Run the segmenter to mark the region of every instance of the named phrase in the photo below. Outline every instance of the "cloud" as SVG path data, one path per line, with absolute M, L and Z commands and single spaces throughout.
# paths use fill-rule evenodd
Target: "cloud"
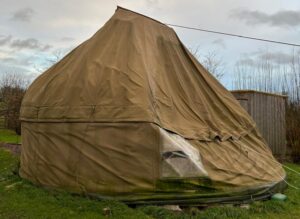
M 51 47 L 52 49 L 52 46 L 48 44 L 41 46 L 40 50 L 43 51 L 48 51 Z
M 251 11 L 252 10 L 241 9 L 237 9 L 232 11 L 231 12 L 230 17 L 233 18 L 242 20 L 246 22 L 246 24 L 251 25 L 267 24 L 272 26 L 283 27 L 287 27 L 300 26 L 300 11 L 290 10 L 282 10 L 272 14 L 267 14 L 267 13 L 255 10 Z
M 273 51 L 271 52 L 267 50 L 257 50 L 259 51 L 244 54 L 240 59 L 236 61 L 236 65 L 256 67 L 261 65 L 263 63 L 267 63 L 273 65 L 274 67 L 280 65 L 288 65 L 292 63 L 296 56 L 297 57 L 300 51 L 300 50 L 296 51 L 287 52 L 277 51 Z
M 149 7 L 157 7 L 159 2 L 158 0 L 146 0 L 146 5 Z
M 219 46 L 223 48 L 224 50 L 226 47 L 226 45 L 223 39 L 217 39 L 213 41 L 212 40 L 212 44 L 218 45 Z
M 9 63 L 15 63 L 17 60 L 15 58 L 9 57 L 4 58 L 0 59 L 2 61 L 0 62 Z
M 36 50 L 45 51 L 49 50 L 52 46 L 47 44 L 45 45 L 41 44 L 37 39 L 31 38 L 30 38 L 23 40 L 19 39 L 13 40 L 11 44 L 10 43 L 10 47 L 16 49 L 20 50 L 25 49 L 31 49 Z
M 23 57 L 22 55 L 19 55 L 15 56 L 9 56 L 1 58 L 0 59 L 0 77 L 2 72 L 18 72 L 23 73 L 30 72 L 31 70 L 32 62 L 31 57 Z
M 12 36 L 10 35 L 8 36 L 0 36 L 0 46 L 2 46 L 10 42 L 12 38 Z
M 238 65 L 247 66 L 254 66 L 255 63 L 253 59 L 249 58 L 243 58 L 239 60 L 235 63 Z
M 280 52 L 266 52 L 262 53 L 257 57 L 262 60 L 267 60 L 275 63 L 282 64 L 286 64 L 291 63 L 294 57 L 294 55 L 293 53 L 289 54 L 282 52 L 278 51 Z
M 34 10 L 31 8 L 22 8 L 24 9 L 20 9 L 13 13 L 11 20 L 17 21 L 28 22 L 29 22 L 34 14 Z
M 0 57 L 0 62 L 7 64 L 11 64 L 21 66 L 27 66 L 32 65 L 34 58 L 33 56 L 25 57 L 27 56 L 18 55 L 16 56 L 8 56 L 1 58 Z
M 63 37 L 62 36 L 61 41 L 66 42 L 74 41 L 75 39 L 71 37 Z

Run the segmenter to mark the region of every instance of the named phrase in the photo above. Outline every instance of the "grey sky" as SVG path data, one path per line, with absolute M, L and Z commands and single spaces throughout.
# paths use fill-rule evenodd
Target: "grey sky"
M 15 21 L 30 22 L 32 17 L 34 13 L 34 10 L 31 8 L 22 8 L 18 10 L 14 12 L 13 11 L 12 17 L 11 19 Z
M 144 14 L 166 23 L 170 23 L 210 29 L 214 30 L 295 43 L 300 43 L 300 0 L 254 0 L 250 1 L 236 0 L 188 0 L 184 1 L 178 0 L 169 1 L 155 0 L 142 0 L 138 1 L 130 0 L 89 0 L 85 1 L 79 0 L 21 0 L 0 0 L 0 74 L 4 72 L 21 72 L 25 74 L 36 75 L 49 65 L 48 61 L 59 52 L 66 53 L 89 37 L 94 33 L 112 16 L 116 8 L 117 4 L 127 8 Z M 224 83 L 228 83 L 235 64 L 243 60 L 250 63 L 252 58 L 263 54 L 262 50 L 267 50 L 272 54 L 272 58 L 286 61 L 289 57 L 292 47 L 283 46 L 205 33 L 189 30 L 174 28 L 185 45 L 191 48 L 199 47 L 200 53 L 204 54 L 210 51 L 216 51 L 223 60 L 226 67 L 227 78 Z
M 244 21 L 248 24 L 253 25 L 265 24 L 273 26 L 282 27 L 292 27 L 299 26 L 300 24 L 300 10 L 284 10 L 278 11 L 274 13 L 269 14 L 258 10 L 252 10 L 238 9 L 232 11 L 231 16 L 232 18 L 236 18 L 240 20 Z

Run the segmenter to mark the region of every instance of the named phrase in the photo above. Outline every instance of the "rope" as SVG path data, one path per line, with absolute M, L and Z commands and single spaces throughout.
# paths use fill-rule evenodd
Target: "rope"
M 241 35 L 229 33 L 217 31 L 205 29 L 193 27 L 184 26 L 175 24 L 171 24 L 165 23 L 166 25 L 180 28 L 205 32 L 216 34 L 229 36 L 233 37 L 237 37 L 247 39 L 253 40 L 266 42 L 271 43 L 286 45 L 291 46 L 300 47 L 300 44 L 286 42 L 273 40 L 260 38 L 247 36 L 243 35 Z

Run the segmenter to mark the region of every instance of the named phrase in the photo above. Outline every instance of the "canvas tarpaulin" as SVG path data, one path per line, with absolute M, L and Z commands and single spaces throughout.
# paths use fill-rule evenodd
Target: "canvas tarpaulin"
M 257 131 L 255 123 L 234 98 L 188 51 L 171 28 L 155 20 L 122 8 L 118 8 L 112 18 L 93 36 L 78 47 L 36 79 L 29 88 L 23 100 L 21 109 L 22 135 L 21 176 L 44 186 L 58 188 L 124 200 L 144 200 L 145 196 L 154 197 L 155 201 L 178 199 L 186 194 L 197 197 L 220 197 L 224 194 L 261 194 L 265 195 L 283 180 L 285 174 L 281 166 L 274 158 L 265 142 Z

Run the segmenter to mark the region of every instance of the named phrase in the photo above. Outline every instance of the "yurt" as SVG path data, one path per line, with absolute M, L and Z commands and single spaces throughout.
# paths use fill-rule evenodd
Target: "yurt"
M 276 161 L 266 143 L 258 132 L 254 122 L 229 91 L 224 88 L 196 59 L 181 42 L 173 29 L 158 21 L 132 11 L 118 7 L 115 13 L 99 31 L 72 51 L 56 64 L 39 76 L 30 86 L 23 100 L 21 109 L 22 135 L 22 146 L 20 175 L 36 184 L 47 188 L 63 190 L 92 196 L 103 199 L 113 199 L 135 204 L 156 204 L 236 203 L 267 198 L 284 187 L 285 173 L 280 163 Z

